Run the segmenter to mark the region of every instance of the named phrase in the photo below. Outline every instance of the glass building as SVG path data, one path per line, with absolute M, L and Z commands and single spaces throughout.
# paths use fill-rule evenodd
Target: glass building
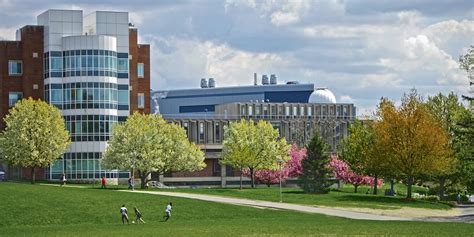
M 44 26 L 44 55 L 43 59 L 44 89 L 44 99 L 60 109 L 64 117 L 66 127 L 70 134 L 72 143 L 69 149 L 62 158 L 44 172 L 47 179 L 58 179 L 63 172 L 68 180 L 90 180 L 99 179 L 104 176 L 108 178 L 129 178 L 129 172 L 123 172 L 115 170 L 106 170 L 101 167 L 100 159 L 110 137 L 112 125 L 120 121 L 125 121 L 131 112 L 130 99 L 131 91 L 130 68 L 129 21 L 127 12 L 110 12 L 100 11 L 84 16 L 82 10 L 48 10 L 37 17 L 38 25 Z M 139 73 L 143 73 L 142 67 Z

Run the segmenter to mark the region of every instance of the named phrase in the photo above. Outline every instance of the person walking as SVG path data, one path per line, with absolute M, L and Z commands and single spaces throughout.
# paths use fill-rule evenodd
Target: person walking
M 101 180 L 101 187 L 102 189 L 106 189 L 106 180 L 104 176 L 103 176 Z
M 142 223 L 146 223 L 145 222 L 142 218 L 142 216 L 141 212 L 136 208 L 138 207 L 134 207 L 135 214 L 136 218 L 136 220 L 135 220 L 137 224 L 141 221 Z
M 163 221 L 167 221 L 170 217 L 171 216 L 172 202 L 170 202 L 166 207 L 165 214 L 164 218 L 167 218 Z
M 121 218 L 124 225 L 125 221 L 126 220 L 129 225 L 129 221 L 127 209 L 125 206 L 125 204 L 120 208 Z
M 61 186 L 64 186 L 66 183 L 66 178 L 64 173 L 62 173 L 60 177 Z
M 128 189 L 134 190 L 134 183 L 132 182 L 134 182 L 132 178 L 129 178 L 128 181 Z

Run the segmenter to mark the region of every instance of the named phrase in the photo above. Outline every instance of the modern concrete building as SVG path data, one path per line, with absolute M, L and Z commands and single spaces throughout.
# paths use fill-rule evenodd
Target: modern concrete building
M 348 135 L 349 124 L 355 119 L 356 110 L 353 104 L 337 103 L 334 94 L 326 88 L 314 88 L 314 84 L 297 84 L 293 82 L 289 84 L 266 84 L 260 85 L 214 88 L 205 87 L 198 89 L 176 90 L 152 92 L 152 97 L 155 104 L 153 112 L 159 113 L 169 122 L 177 124 L 185 129 L 189 140 L 199 145 L 205 153 L 205 158 L 206 167 L 201 171 L 189 173 L 185 172 L 168 173 L 159 178 L 157 173 L 153 175 L 152 179 L 158 179 L 168 185 L 177 186 L 203 185 L 210 186 L 229 186 L 238 185 L 240 173 L 228 166 L 224 166 L 219 163 L 221 154 L 225 128 L 231 123 L 242 119 L 263 120 L 269 121 L 289 143 L 295 143 L 303 145 L 310 140 L 315 132 L 319 132 L 334 152 L 340 140 Z
M 26 97 L 41 98 L 61 109 L 73 143 L 62 159 L 57 161 L 48 169 L 44 170 L 44 179 L 57 179 L 61 173 L 65 173 L 68 180 L 94 180 L 103 176 L 112 179 L 129 177 L 129 172 L 102 169 L 100 163 L 101 154 L 106 148 L 112 125 L 119 121 L 124 121 L 134 111 L 150 113 L 150 46 L 137 43 L 137 29 L 130 24 L 127 12 L 115 12 L 97 11 L 84 16 L 82 10 L 49 10 L 37 16 L 37 25 L 23 27 L 17 31 L 16 41 L 0 41 L 0 92 L 1 98 L 0 113 L 3 118 L 16 101 Z M 10 169 L 10 176 L 27 177 L 18 169 Z M 0 126 L 4 128 L 3 121 Z

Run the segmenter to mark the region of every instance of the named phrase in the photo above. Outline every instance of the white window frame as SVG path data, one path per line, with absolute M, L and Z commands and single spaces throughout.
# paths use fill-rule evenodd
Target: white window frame
M 145 106 L 145 100 L 144 93 L 138 93 L 137 96 L 137 104 L 138 108 L 144 108 Z
M 23 99 L 23 92 L 10 91 L 8 95 L 9 95 L 9 107 L 14 107 L 17 102 L 22 99 Z M 21 95 L 21 99 L 19 99 L 12 104 L 10 98 L 10 94 L 13 94 L 14 93 L 18 95 L 19 94 Z
M 23 61 L 21 60 L 8 60 L 8 72 L 9 76 L 21 76 L 23 73 Z M 12 63 L 17 63 L 20 62 L 20 73 L 12 73 Z
M 137 77 L 140 78 L 144 78 L 145 70 L 144 63 L 138 63 L 137 66 Z M 143 70 L 141 71 L 140 72 L 140 68 L 141 66 Z M 139 73 L 141 72 L 142 74 Z

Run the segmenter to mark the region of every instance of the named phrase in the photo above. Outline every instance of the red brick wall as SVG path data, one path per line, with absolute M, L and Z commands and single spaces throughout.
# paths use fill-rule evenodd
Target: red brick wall
M 174 172 L 172 175 L 172 177 L 212 177 L 213 175 L 213 160 L 211 159 L 205 159 L 204 161 L 206 165 L 206 166 L 203 170 L 199 171 L 191 172 Z
M 21 41 L 0 41 L 0 118 L 0 129 L 3 130 L 5 126 L 3 119 L 8 113 L 9 109 L 9 92 L 23 92 L 23 98 L 31 97 L 35 99 L 43 99 L 44 90 L 43 71 L 43 57 L 44 53 L 43 32 L 44 34 L 43 26 L 26 26 L 20 29 L 21 33 Z M 22 71 L 22 75 L 18 76 L 9 76 L 8 65 L 8 60 L 20 60 L 23 62 Z M 29 168 L 21 168 L 21 178 L 30 179 L 31 177 Z M 44 178 L 44 169 L 36 168 L 36 179 L 40 180 Z M 33 84 L 37 84 L 38 88 L 33 90 Z M 37 53 L 37 57 L 33 58 L 33 53 Z
M 9 107 L 9 92 L 23 92 L 23 98 L 31 97 L 36 99 L 43 98 L 44 89 L 43 76 L 43 26 L 26 26 L 20 29 L 22 41 L 0 41 L 0 115 L 2 119 L 0 122 L 0 129 L 4 130 L 5 126 L 3 119 L 8 113 Z M 8 60 L 23 60 L 23 74 L 20 76 L 9 76 L 8 67 Z M 38 84 L 38 89 L 34 90 L 33 88 L 33 84 Z M 33 53 L 37 53 L 38 57 L 33 59 Z
M 132 88 L 130 96 L 130 103 L 131 113 L 138 111 L 141 113 L 149 114 L 150 112 L 150 57 L 150 45 L 138 44 L 138 33 L 136 28 L 129 28 L 129 52 L 132 57 L 129 67 L 130 73 L 130 85 Z M 137 71 L 137 63 L 144 63 L 144 78 L 138 78 Z M 144 104 L 144 108 L 139 108 L 137 103 L 138 99 L 138 93 L 143 93 L 145 98 Z

